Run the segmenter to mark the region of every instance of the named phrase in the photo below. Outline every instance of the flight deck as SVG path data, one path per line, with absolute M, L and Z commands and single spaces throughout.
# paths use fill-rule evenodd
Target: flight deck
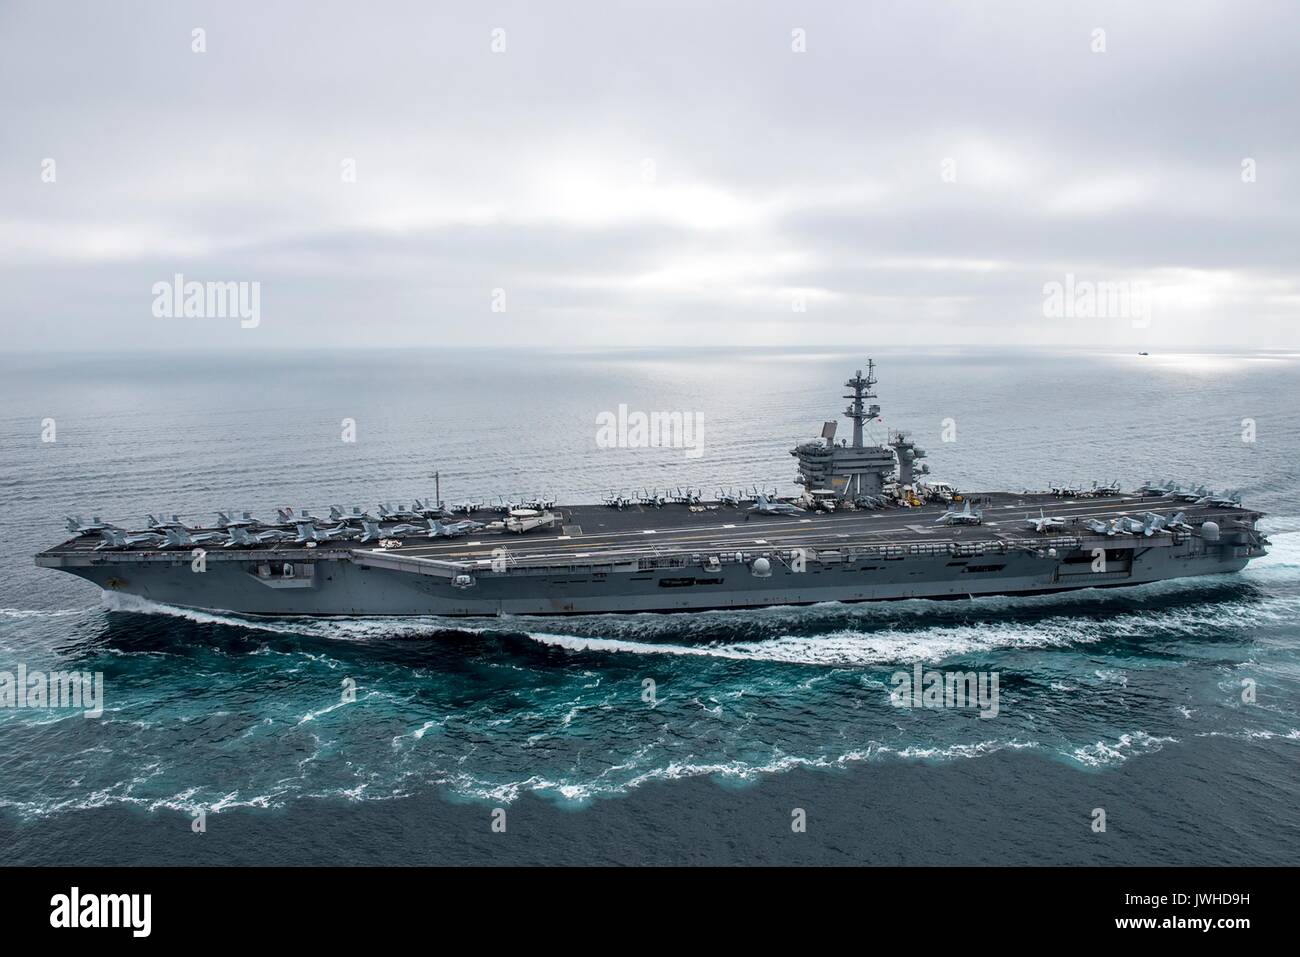
M 1190 504 L 1165 496 L 1131 494 L 1100 498 L 1064 499 L 1047 493 L 974 493 L 966 497 L 982 512 L 980 524 L 949 525 L 942 520 L 953 509 L 939 505 L 769 515 L 712 502 L 689 506 L 672 502 L 661 507 L 634 505 L 622 509 L 601 505 L 561 506 L 554 511 L 555 524 L 518 534 L 489 525 L 458 537 L 384 537 L 370 543 L 343 540 L 315 543 L 275 542 L 242 549 L 212 544 L 204 549 L 215 560 L 388 553 L 408 558 L 472 564 L 489 562 L 505 553 L 513 563 L 565 565 L 658 556 L 687 552 L 751 552 L 881 546 L 1006 544 L 1016 547 L 1037 547 L 1050 538 L 1078 539 L 1143 535 L 1118 531 L 1103 537 L 1085 524 L 1089 520 L 1106 523 L 1153 514 L 1172 519 L 1180 513 L 1187 524 L 1253 522 L 1260 514 L 1240 507 Z M 138 545 L 123 551 L 102 551 L 93 538 L 82 535 L 46 550 L 44 556 L 94 555 L 105 561 L 117 556 L 137 561 L 150 555 L 171 560 L 190 555 L 190 551 Z M 1060 521 L 1049 531 L 1037 532 L 1030 522 L 1044 515 Z M 220 529 L 188 528 L 193 535 L 220 534 Z
M 1182 513 L 1191 521 L 1249 519 L 1248 510 L 1197 506 L 1152 496 L 1131 495 L 1100 499 L 1064 500 L 1047 493 L 1015 494 L 971 494 L 970 499 L 984 509 L 981 525 L 950 526 L 937 521 L 947 512 L 943 506 L 765 515 L 711 503 L 692 512 L 685 505 L 669 504 L 659 508 L 636 506 L 621 510 L 599 505 L 559 508 L 560 520 L 553 529 L 533 531 L 525 535 L 480 531 L 467 538 L 430 541 L 404 540 L 396 551 L 404 556 L 468 562 L 491 560 L 495 550 L 505 548 L 515 560 L 539 563 L 641 556 L 688 551 L 722 551 L 860 546 L 993 542 L 1001 540 L 1031 546 L 1045 539 L 1025 522 L 1044 513 L 1065 520 L 1054 532 L 1056 536 L 1094 536 L 1083 523 L 1090 518 L 1105 522 L 1124 516 L 1137 517 L 1147 512 Z

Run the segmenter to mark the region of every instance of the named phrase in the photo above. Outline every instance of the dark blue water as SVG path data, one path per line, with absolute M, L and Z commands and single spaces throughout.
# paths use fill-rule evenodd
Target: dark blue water
M 843 378 L 863 363 L 857 354 L 690 351 L 588 355 L 454 354 L 245 356 L 141 360 L 4 359 L 0 401 L 0 670 L 71 668 L 105 673 L 107 711 L 98 721 L 58 711 L 0 710 L 0 836 L 16 861 L 331 861 L 331 847 L 357 845 L 348 860 L 532 861 L 1295 862 L 1299 858 L 1300 616 L 1300 359 L 1286 355 L 1138 356 L 1046 353 L 878 354 L 886 425 L 913 429 L 937 476 L 969 489 L 1045 487 L 1052 482 L 1166 477 L 1243 488 L 1248 503 L 1269 512 L 1273 553 L 1241 574 L 1074 595 L 660 616 L 607 616 L 567 619 L 250 621 L 121 602 L 110 610 L 92 586 L 31 564 L 32 553 L 58 539 L 67 512 L 134 523 L 147 512 L 366 504 L 432 494 L 430 472 L 440 469 L 445 499 L 545 492 L 588 502 L 612 487 L 792 484 L 790 448 L 838 411 Z M 891 708 L 890 674 L 914 664 L 1000 674 L 1000 713 Z M 595 415 L 618 407 L 702 412 L 706 454 L 596 448 Z M 511 842 L 487 829 L 493 808 L 506 808 Z M 1093 807 L 1106 806 L 1111 830 L 1094 836 L 1087 824 Z M 791 808 L 808 810 L 809 833 L 790 834 Z M 209 834 L 191 835 L 190 814 L 207 810 Z M 356 419 L 358 442 L 340 442 L 342 418 Z M 57 442 L 39 441 L 44 418 L 56 419 Z M 356 681 L 357 702 L 341 702 L 342 680 Z M 943 419 L 956 420 L 957 442 L 941 441 Z M 1242 442 L 1242 419 L 1255 420 L 1256 441 Z M 1256 682 L 1257 701 L 1242 702 L 1244 679 Z M 656 682 L 656 702 L 642 700 L 644 680 Z

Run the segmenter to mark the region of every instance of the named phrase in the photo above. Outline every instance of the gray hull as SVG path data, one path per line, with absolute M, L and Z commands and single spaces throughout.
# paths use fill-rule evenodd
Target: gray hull
M 824 555 L 802 563 L 772 562 L 765 577 L 754 574 L 753 560 L 729 561 L 719 567 L 703 567 L 687 560 L 666 565 L 647 560 L 565 568 L 479 569 L 471 577 L 438 563 L 391 554 L 286 554 L 274 565 L 209 555 L 202 571 L 195 571 L 189 555 L 166 556 L 152 561 L 102 561 L 92 564 L 61 563 L 59 567 L 92 581 L 106 591 L 135 595 L 158 603 L 255 615 L 425 615 L 450 616 L 543 615 L 686 611 L 822 603 L 1045 593 L 1091 587 L 1112 587 L 1241 570 L 1260 550 L 1229 544 L 1209 544 L 1191 536 L 1161 545 L 1105 543 L 1109 559 L 1100 571 L 1091 548 L 1083 547 L 1054 556 L 1017 550 L 1006 553 L 874 556 L 843 561 Z

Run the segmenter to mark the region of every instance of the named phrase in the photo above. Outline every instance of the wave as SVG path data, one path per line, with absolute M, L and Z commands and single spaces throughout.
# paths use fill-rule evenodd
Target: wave
M 85 609 L 27 609 L 2 607 L 0 611 L 0 618 L 23 619 L 57 618 L 80 615 L 85 613 Z
M 542 644 L 577 652 L 607 652 L 623 654 L 693 656 L 734 660 L 842 667 L 941 660 L 973 653 L 1012 648 L 1044 648 L 1097 640 L 1095 636 L 1082 636 L 1065 622 L 1025 627 L 990 628 L 984 625 L 944 628 L 928 628 L 913 633 L 892 631 L 870 632 L 844 630 L 806 637 L 786 635 L 760 641 L 726 644 L 688 645 L 530 631 L 525 637 Z
M 1103 741 L 1073 749 L 1069 754 L 1076 762 L 1089 767 L 1101 767 L 1123 762 L 1133 755 L 1155 752 L 1161 750 L 1165 744 L 1178 743 L 1177 739 L 1170 737 L 1153 736 L 1144 731 L 1138 731 L 1131 734 L 1122 734 L 1114 743 Z
M 326 787 L 313 786 L 303 768 L 312 758 L 299 762 L 299 774 L 247 789 L 209 791 L 195 784 L 167 796 L 150 796 L 136 792 L 163 772 L 159 764 L 145 765 L 135 776 L 78 796 L 57 800 L 25 800 L 0 797 L 0 806 L 29 819 L 118 805 L 131 806 L 151 811 L 169 810 L 192 815 L 201 810 L 213 815 L 238 809 L 281 809 L 306 798 L 353 802 L 403 799 L 437 788 L 453 799 L 511 804 L 530 794 L 582 807 L 597 799 L 618 797 L 654 783 L 710 777 L 721 784 L 744 785 L 795 770 L 845 770 L 857 765 L 888 761 L 940 763 L 979 759 L 1003 752 L 1039 751 L 1057 755 L 1089 771 L 1113 766 L 1180 742 L 1178 738 L 1139 730 L 1075 747 L 1016 737 L 947 743 L 885 743 L 875 739 L 846 751 L 809 756 L 777 753 L 766 759 L 714 759 L 691 756 L 638 767 L 652 749 L 649 745 L 587 778 L 575 778 L 562 771 L 536 772 L 518 780 L 493 780 L 463 768 L 461 760 L 448 767 L 413 769 L 396 765 L 387 776 L 359 766 L 351 779 Z M 1300 729 L 1283 732 L 1248 729 L 1240 731 L 1210 731 L 1193 736 L 1300 741 Z M 413 732 L 392 740 L 393 750 L 401 750 L 402 738 L 417 742 L 440 722 L 427 722 Z
M 168 616 L 184 619 L 198 624 L 215 625 L 285 636 L 349 639 L 359 641 L 389 638 L 422 637 L 435 633 L 451 631 L 468 634 L 478 634 L 497 629 L 467 626 L 465 620 L 425 616 L 396 617 L 382 616 L 342 616 L 323 618 L 304 616 L 257 617 L 171 605 L 136 596 L 114 592 L 103 592 L 103 607 L 108 611 Z

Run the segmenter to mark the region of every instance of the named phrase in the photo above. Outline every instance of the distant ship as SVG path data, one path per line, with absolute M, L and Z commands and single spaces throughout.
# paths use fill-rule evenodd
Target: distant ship
M 601 504 L 562 506 L 542 498 L 490 507 L 468 502 L 448 508 L 439 500 L 367 511 L 331 507 L 329 519 L 282 508 L 275 520 L 220 513 L 208 527 L 150 515 L 149 528 L 134 532 L 102 521 L 67 520 L 74 537 L 35 556 L 37 565 L 77 574 L 102 588 L 170 605 L 253 615 L 418 615 L 471 616 L 667 612 L 903 599 L 1038 594 L 1083 588 L 1127 586 L 1190 576 L 1235 572 L 1266 553 L 1267 540 L 1255 527 L 1263 514 L 1243 507 L 1238 495 L 1153 481 L 1125 493 L 1117 482 L 1085 488 L 1063 484 L 1042 492 L 966 494 L 930 476 L 924 453 L 904 432 L 891 432 L 885 444 L 868 443 L 864 426 L 877 419 L 875 364 L 868 360 L 866 376 L 860 370 L 846 382 L 851 438 L 836 442 L 836 422 L 826 422 L 819 438 L 794 447 L 801 495 L 784 498 L 754 488 L 749 494 L 720 491 L 708 501 L 698 489 L 611 495 Z

